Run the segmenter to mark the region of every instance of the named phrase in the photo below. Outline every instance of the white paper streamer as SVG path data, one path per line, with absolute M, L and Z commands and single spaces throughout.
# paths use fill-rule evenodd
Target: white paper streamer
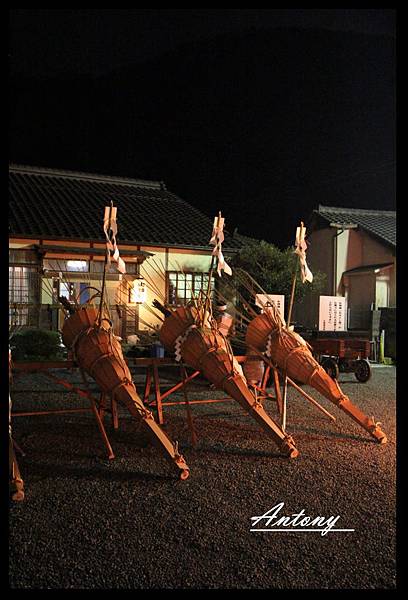
M 184 343 L 192 329 L 196 328 L 196 324 L 191 324 L 188 328 L 184 333 L 184 334 L 179 335 L 175 341 L 175 358 L 176 362 L 180 362 L 182 358 L 181 353 L 181 347 L 183 343 Z
M 121 274 L 126 273 L 126 266 L 119 254 L 119 250 L 116 243 L 117 227 L 116 217 L 117 215 L 117 207 L 113 207 L 106 206 L 105 209 L 103 227 L 107 241 L 106 244 L 108 252 L 108 264 L 110 264 L 112 258 L 117 264 L 117 268 Z
M 266 349 L 265 353 L 268 358 L 271 358 L 271 335 L 268 335 L 266 347 Z
M 299 258 L 301 269 L 301 275 L 302 283 L 305 283 L 305 281 L 312 282 L 313 280 L 313 275 L 308 266 L 306 260 L 306 253 L 307 245 L 305 239 L 306 228 L 304 226 L 302 221 L 301 226 L 296 228 L 296 242 L 295 240 L 296 248 L 294 252 L 299 256 Z
M 225 218 L 222 218 L 221 213 L 219 213 L 219 216 L 214 218 L 213 230 L 211 238 L 209 242 L 210 244 L 215 246 L 212 255 L 217 256 L 218 260 L 217 271 L 219 276 L 223 275 L 222 274 L 222 269 L 227 275 L 232 275 L 232 270 L 225 260 L 224 256 L 222 252 L 222 244 L 224 240 L 224 235 L 223 231 Z

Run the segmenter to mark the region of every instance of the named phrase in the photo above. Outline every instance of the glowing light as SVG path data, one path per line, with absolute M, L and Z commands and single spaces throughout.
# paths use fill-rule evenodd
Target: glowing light
M 81 260 L 67 260 L 67 269 L 71 271 L 86 271 L 87 269 L 87 261 Z
M 144 279 L 136 279 L 133 283 L 132 287 L 130 289 L 130 303 L 143 304 L 146 300 L 147 291 Z

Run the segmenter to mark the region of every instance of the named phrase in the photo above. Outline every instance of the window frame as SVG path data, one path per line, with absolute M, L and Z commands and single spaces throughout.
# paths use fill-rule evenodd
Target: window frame
M 32 263 L 17 264 L 13 263 L 9 266 L 9 324 L 14 324 L 24 326 L 31 326 L 37 324 L 41 289 L 39 267 Z
M 185 305 L 192 299 L 193 293 L 196 297 L 200 289 L 207 288 L 209 275 L 207 271 L 203 272 L 199 271 L 182 271 L 168 270 L 166 273 L 166 299 L 169 306 Z M 211 297 L 213 298 L 214 294 L 214 288 L 216 279 L 214 275 L 212 275 Z M 174 291 L 170 288 L 173 287 Z

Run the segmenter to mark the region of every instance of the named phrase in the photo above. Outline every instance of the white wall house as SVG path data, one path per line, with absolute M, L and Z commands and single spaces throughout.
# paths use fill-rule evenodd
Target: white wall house
M 117 241 L 121 257 L 126 263 L 126 274 L 121 275 L 112 263 L 107 276 L 107 290 L 115 331 L 124 337 L 139 332 L 148 332 L 160 324 L 151 308 L 154 298 L 172 305 L 185 302 L 195 292 L 207 284 L 213 246 L 209 245 L 213 225 L 213 221 L 194 207 L 170 192 L 162 182 L 150 181 L 25 166 L 11 165 L 9 171 L 10 192 L 9 207 L 9 294 L 10 320 L 26 326 L 61 329 L 63 314 L 58 298 L 62 295 L 72 302 L 92 301 L 92 297 L 100 287 L 105 256 L 105 237 L 103 229 L 104 208 L 112 202 L 117 208 Z M 242 244 L 226 232 L 223 249 L 226 256 L 237 251 Z
M 324 206 L 320 205 L 313 213 L 308 225 L 308 263 L 312 271 L 319 270 L 327 274 L 326 288 L 322 294 L 346 297 L 348 309 L 348 329 L 369 329 L 372 310 L 396 307 L 396 213 L 392 211 L 366 210 Z M 316 324 L 316 306 L 309 305 L 304 308 L 305 325 L 312 327 Z

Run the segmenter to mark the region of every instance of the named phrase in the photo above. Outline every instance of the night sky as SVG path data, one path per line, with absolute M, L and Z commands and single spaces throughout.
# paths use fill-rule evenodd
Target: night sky
M 228 230 L 268 240 L 283 248 L 292 243 L 296 225 L 321 204 L 337 206 L 395 210 L 395 9 L 10 9 L 10 161 L 15 163 L 164 181 L 170 190 L 211 217 L 220 210 L 225 214 Z

